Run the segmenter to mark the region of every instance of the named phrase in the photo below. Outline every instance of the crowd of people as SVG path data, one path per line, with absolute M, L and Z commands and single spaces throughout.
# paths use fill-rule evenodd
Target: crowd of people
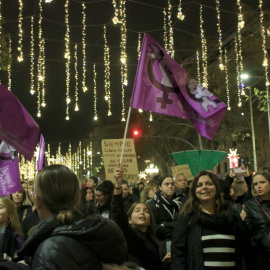
M 135 188 L 123 178 L 123 168 L 119 165 L 114 171 L 114 181 L 106 180 L 100 182 L 95 176 L 85 179 L 82 187 L 75 173 L 63 165 L 51 165 L 42 169 L 33 182 L 22 182 L 21 189 L 7 197 L 0 198 L 0 269 L 20 269 L 49 270 L 84 269 L 125 270 L 129 269 L 162 270 L 232 269 L 239 270 L 254 269 L 263 270 L 270 269 L 270 170 L 265 168 L 252 175 L 247 167 L 242 175 L 232 172 L 223 179 L 219 179 L 212 171 L 200 171 L 191 182 L 182 172 L 174 177 L 170 175 L 156 175 L 147 183 L 139 182 Z

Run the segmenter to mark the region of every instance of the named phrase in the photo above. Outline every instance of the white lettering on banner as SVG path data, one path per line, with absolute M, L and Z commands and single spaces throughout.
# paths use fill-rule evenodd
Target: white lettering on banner
M 9 170 L 9 166 L 5 166 L 7 167 L 0 168 L 0 181 L 3 195 L 4 194 L 8 193 L 7 192 L 6 188 L 7 184 L 11 182 L 11 180 L 9 174 L 8 175 Z

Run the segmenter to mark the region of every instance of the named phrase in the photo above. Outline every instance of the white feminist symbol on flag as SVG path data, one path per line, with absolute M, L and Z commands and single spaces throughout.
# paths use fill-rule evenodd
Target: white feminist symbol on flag
M 0 168 L 0 181 L 3 195 L 4 194 L 6 194 L 6 185 L 11 182 L 10 175 L 8 174 L 9 170 L 9 166 L 5 166 L 7 167 Z

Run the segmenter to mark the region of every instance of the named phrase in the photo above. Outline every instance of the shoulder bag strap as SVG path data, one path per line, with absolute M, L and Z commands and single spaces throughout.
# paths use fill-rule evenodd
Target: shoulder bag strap
M 270 222 L 270 217 L 263 207 L 262 206 L 258 201 L 256 198 L 254 198 L 256 203 L 260 206 L 262 210 Z

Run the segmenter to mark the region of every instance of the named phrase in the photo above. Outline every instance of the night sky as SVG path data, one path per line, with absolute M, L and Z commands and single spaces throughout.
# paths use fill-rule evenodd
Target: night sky
M 12 41 L 12 90 L 39 125 L 47 143 L 68 142 L 75 142 L 87 138 L 92 130 L 96 127 L 120 121 L 121 117 L 120 49 L 120 25 L 114 25 L 112 21 L 114 11 L 111 0 L 101 0 L 85 1 L 86 7 L 86 84 L 89 90 L 85 93 L 82 92 L 81 84 L 82 78 L 82 55 L 81 51 L 82 29 L 82 1 L 69 0 L 70 18 L 70 45 L 71 55 L 74 55 L 74 44 L 78 43 L 79 97 L 79 112 L 74 112 L 74 92 L 75 86 L 74 73 L 74 58 L 71 56 L 71 64 L 70 95 L 72 100 L 70 104 L 70 121 L 65 121 L 65 95 L 66 89 L 65 82 L 65 61 L 64 56 L 65 44 L 64 40 L 66 31 L 65 20 L 64 0 L 54 0 L 50 3 L 43 3 L 43 20 L 42 27 L 45 40 L 46 72 L 45 86 L 47 107 L 41 109 L 41 118 L 37 118 L 37 95 L 30 95 L 30 34 L 31 16 L 34 16 L 35 30 L 35 64 L 38 56 L 38 27 L 39 11 L 38 0 L 24 0 L 23 19 L 23 43 L 24 59 L 22 63 L 17 62 L 18 50 L 18 19 L 19 5 L 17 0 L 2 0 L 3 32 L 10 34 Z M 128 72 L 128 85 L 125 89 L 126 102 L 129 103 L 137 66 L 137 55 L 138 33 L 147 33 L 158 41 L 163 47 L 163 8 L 167 8 L 169 1 L 159 0 L 139 0 L 133 1 L 127 0 L 126 4 Z M 208 40 L 217 41 L 218 37 L 217 28 L 217 19 L 215 7 L 215 0 L 204 0 L 198 1 L 182 0 L 182 8 L 185 15 L 185 21 L 177 20 L 177 11 L 179 0 L 172 0 L 172 22 L 174 29 L 174 41 L 176 56 L 186 55 L 193 58 L 199 48 L 194 47 L 193 40 L 200 36 L 199 3 L 204 5 L 203 12 L 205 35 Z M 236 0 L 220 0 L 221 25 L 223 40 L 234 33 L 237 28 L 237 11 Z M 107 41 L 110 48 L 112 108 L 112 116 L 107 117 L 107 106 L 104 100 L 104 50 L 103 27 L 105 23 L 107 27 Z M 93 63 L 96 63 L 97 81 L 97 109 L 99 120 L 94 122 L 93 95 Z M 241 3 L 247 3 L 259 16 L 258 3 L 254 0 L 242 0 Z M 189 46 L 183 47 L 183 41 L 188 41 Z

